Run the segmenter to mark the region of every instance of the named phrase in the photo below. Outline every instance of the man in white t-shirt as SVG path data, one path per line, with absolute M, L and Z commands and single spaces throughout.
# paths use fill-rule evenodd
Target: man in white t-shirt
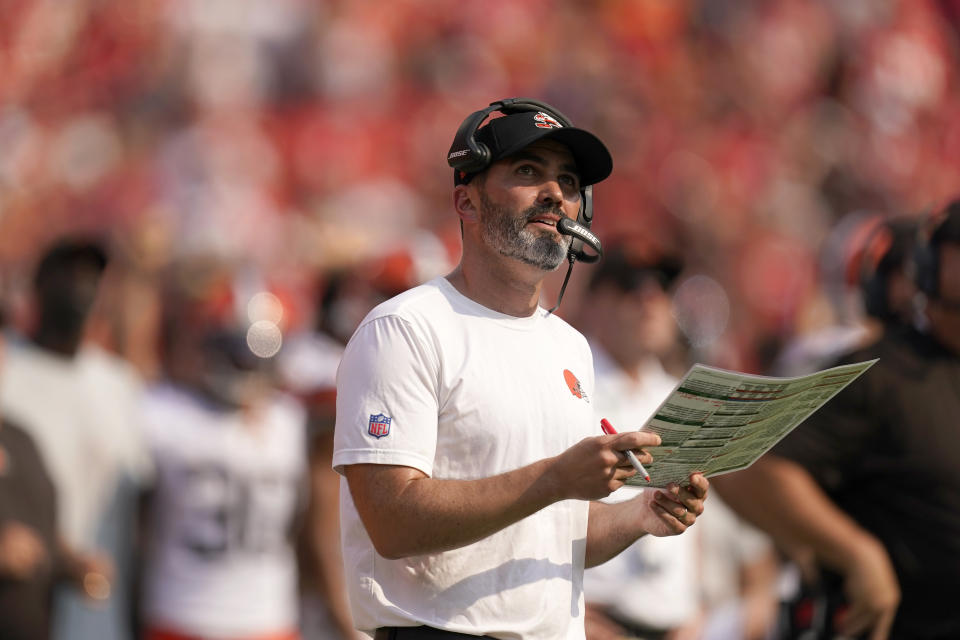
M 34 271 L 32 298 L 36 320 L 28 336 L 12 342 L 0 376 L 0 403 L 5 413 L 31 434 L 56 489 L 58 530 L 66 544 L 80 552 L 99 554 L 113 562 L 113 576 L 97 576 L 94 602 L 74 590 L 59 591 L 54 598 L 52 636 L 57 640 L 97 638 L 120 640 L 133 637 L 130 621 L 132 569 L 132 548 L 138 487 L 150 479 L 152 472 L 139 424 L 139 405 L 143 382 L 128 362 L 83 339 L 109 258 L 102 242 L 95 238 L 62 237 L 44 251 Z
M 351 606 L 357 627 L 378 639 L 435 638 L 481 636 L 505 639 L 584 638 L 583 568 L 602 563 L 646 533 L 662 536 L 683 532 L 702 511 L 708 483 L 701 475 L 691 476 L 689 485 L 642 493 L 637 499 L 613 505 L 592 502 L 609 494 L 635 473 L 623 452 L 634 449 L 643 463 L 652 459 L 642 448 L 660 442 L 656 434 L 635 432 L 602 436 L 593 414 L 593 362 L 586 340 L 566 323 L 538 306 L 543 279 L 566 260 L 571 240 L 557 229 L 563 218 L 577 218 L 586 187 L 607 178 L 613 167 L 609 152 L 592 133 L 566 126 L 564 117 L 542 103 L 504 101 L 471 115 L 462 125 L 449 157 L 455 169 L 454 206 L 463 227 L 463 255 L 456 270 L 385 302 L 366 317 L 347 346 L 338 373 L 337 419 L 333 465 L 347 480 L 341 484 L 342 545 Z M 476 129 L 497 108 L 506 114 Z M 469 168 L 461 159 L 478 156 Z
M 702 515 L 695 530 L 673 537 L 643 537 L 612 560 L 584 572 L 584 588 L 587 605 L 587 640 L 682 638 L 696 639 L 737 638 L 743 640 L 766 637 L 773 622 L 777 604 L 773 587 L 777 567 L 769 544 L 759 532 L 748 530 L 712 495 L 710 509 Z M 596 383 L 595 407 L 597 418 L 607 418 L 623 432 L 644 425 L 679 381 L 665 369 L 680 350 L 669 290 L 683 267 L 679 259 L 638 239 L 619 239 L 617 247 L 607 249 L 601 267 L 592 274 L 578 324 L 588 337 L 594 355 Z M 604 500 L 617 502 L 635 497 L 640 488 L 626 485 Z M 676 366 L 686 366 L 682 357 Z
M 161 346 L 163 377 L 149 388 L 144 403 L 145 436 L 156 470 L 156 482 L 144 499 L 145 515 L 141 608 L 144 640 L 298 640 L 298 579 L 294 544 L 304 503 L 307 470 L 306 415 L 302 404 L 274 387 L 273 362 L 253 351 L 249 321 L 236 310 L 249 308 L 232 266 L 214 260 L 185 260 L 173 265 L 164 286 Z
M 675 387 L 678 380 L 664 369 L 662 361 L 677 344 L 677 330 L 667 289 L 680 270 L 679 261 L 666 256 L 653 256 L 638 243 L 621 241 L 617 247 L 607 249 L 603 262 L 592 275 L 578 325 L 588 337 L 595 360 L 596 392 L 594 405 L 597 419 L 608 418 L 621 432 L 640 428 Z M 697 537 L 692 533 L 667 538 L 643 537 L 610 561 L 585 572 L 584 589 L 588 608 L 587 636 L 592 640 L 629 637 L 660 638 L 692 621 L 699 610 Z M 636 496 L 642 489 L 626 485 L 604 500 L 616 503 Z

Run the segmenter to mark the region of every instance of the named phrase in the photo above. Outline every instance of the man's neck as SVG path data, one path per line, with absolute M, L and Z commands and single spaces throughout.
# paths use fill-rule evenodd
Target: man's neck
M 511 260 L 506 259 L 481 261 L 465 252 L 460 264 L 453 272 L 446 276 L 448 281 L 463 295 L 491 310 L 517 317 L 527 317 L 533 314 L 538 307 L 543 279 L 546 273 L 533 267 Z

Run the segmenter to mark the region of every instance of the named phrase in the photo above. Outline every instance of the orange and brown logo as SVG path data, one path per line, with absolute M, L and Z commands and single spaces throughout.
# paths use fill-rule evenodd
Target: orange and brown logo
M 563 372 L 564 379 L 569 389 L 574 396 L 589 402 L 589 399 L 580 382 L 574 374 L 570 370 L 566 369 Z
M 536 113 L 534 117 L 534 123 L 537 128 L 563 128 L 563 126 L 553 117 L 541 111 Z

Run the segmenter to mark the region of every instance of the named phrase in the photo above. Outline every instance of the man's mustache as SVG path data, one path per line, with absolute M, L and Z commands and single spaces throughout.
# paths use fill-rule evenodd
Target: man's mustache
M 559 206 L 541 205 L 535 205 L 528 208 L 523 212 L 526 223 L 538 216 L 545 214 L 553 214 L 559 216 L 560 218 L 567 217 Z

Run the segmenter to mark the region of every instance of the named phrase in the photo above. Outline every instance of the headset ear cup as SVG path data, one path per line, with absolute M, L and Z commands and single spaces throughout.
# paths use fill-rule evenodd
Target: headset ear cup
M 483 170 L 489 165 L 491 154 L 488 146 L 476 140 L 476 131 L 487 117 L 502 104 L 496 101 L 488 107 L 470 114 L 460 125 L 449 150 L 447 160 L 450 167 L 465 173 L 475 173 Z
M 589 229 L 591 225 L 591 221 L 588 214 L 588 208 L 590 208 L 592 203 L 592 187 L 587 187 L 580 190 L 580 205 L 577 216 L 577 222 Z M 581 260 L 586 255 L 584 251 L 584 242 L 574 237 L 570 245 L 568 253 L 570 258 L 576 260 Z M 590 195 L 591 202 L 588 204 L 588 191 Z
M 592 254 L 587 253 L 584 249 L 585 242 L 575 238 L 571 243 L 569 251 L 570 258 L 588 263 L 593 263 L 599 260 L 603 253 L 602 246 L 597 238 L 594 244 L 589 245 L 596 252 Z M 577 218 L 577 222 L 589 231 L 592 225 L 593 215 L 593 206 L 592 185 L 584 187 L 581 191 L 581 200 L 580 207 Z
M 468 165 L 461 168 L 460 169 L 466 173 L 474 173 L 486 169 L 490 164 L 491 156 L 491 152 L 489 148 L 486 144 L 479 142 L 474 142 L 471 146 L 471 161 Z
M 581 191 L 581 205 L 578 214 L 578 222 L 588 228 L 592 227 L 593 215 L 593 185 L 585 186 Z

